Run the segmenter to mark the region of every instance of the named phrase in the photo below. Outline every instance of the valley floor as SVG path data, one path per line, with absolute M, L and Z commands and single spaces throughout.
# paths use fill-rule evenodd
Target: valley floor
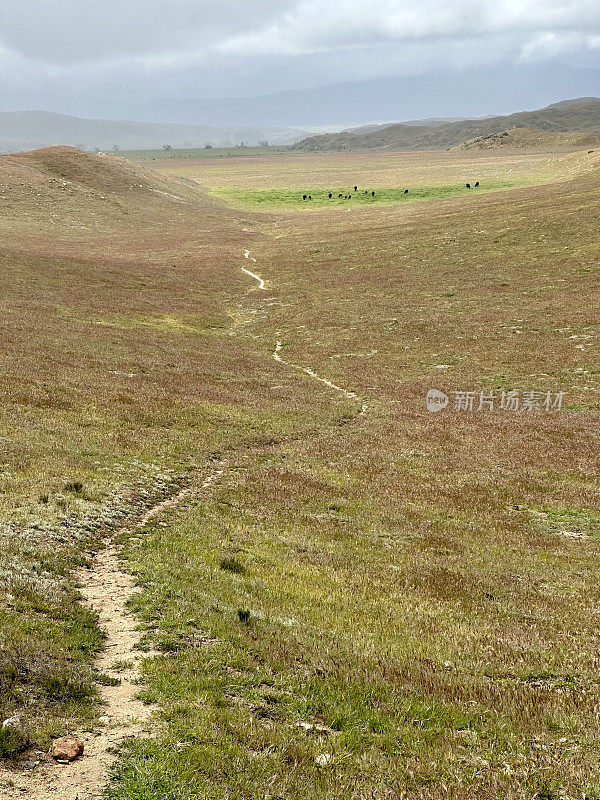
M 588 153 L 536 159 L 537 181 L 524 167 L 517 187 L 452 197 L 300 212 L 289 206 L 259 214 L 246 203 L 225 206 L 196 187 L 235 186 L 231 169 L 241 169 L 239 189 L 301 191 L 304 178 L 287 159 L 185 166 L 186 175 L 149 173 L 113 158 L 52 151 L 3 162 L 3 254 L 1 470 L 0 714 L 21 720 L 0 734 L 4 762 L 0 795 L 46 799 L 68 769 L 73 777 L 64 800 L 105 796 L 111 800 L 418 798 L 600 798 L 598 580 L 600 545 L 598 304 L 600 292 L 600 167 Z M 138 686 L 153 734 L 125 738 L 110 771 L 85 788 L 76 783 L 88 755 L 64 768 L 43 755 L 53 737 L 69 732 L 101 737 L 124 721 L 110 720 L 111 687 Z M 107 659 L 97 618 L 79 595 L 90 596 L 82 566 L 97 566 L 107 543 L 116 547 L 111 577 L 132 576 L 137 589 L 126 605 L 139 627 L 132 658 Z M 469 172 L 509 181 L 515 158 L 503 154 L 490 161 L 464 153 L 429 165 L 422 154 L 386 154 L 369 178 L 374 187 L 399 186 L 409 179 L 445 186 Z M 312 185 L 330 184 L 340 159 L 314 156 Z M 445 411 L 429 413 L 425 395 L 435 387 L 451 399 Z M 340 185 L 358 164 L 345 160 Z M 24 760 L 42 763 L 23 772 Z

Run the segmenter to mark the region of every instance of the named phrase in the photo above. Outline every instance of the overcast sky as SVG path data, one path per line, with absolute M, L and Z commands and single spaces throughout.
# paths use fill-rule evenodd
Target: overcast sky
M 494 64 L 562 64 L 600 67 L 600 0 L 342 0 L 21 0 L 14 2 L 2 1 L 0 7 L 0 103 L 6 108 L 55 107 L 70 97 L 71 110 L 87 113 L 121 107 L 129 101 L 148 101 L 177 97 L 251 96 L 292 88 L 306 88 L 345 81 L 410 75 Z

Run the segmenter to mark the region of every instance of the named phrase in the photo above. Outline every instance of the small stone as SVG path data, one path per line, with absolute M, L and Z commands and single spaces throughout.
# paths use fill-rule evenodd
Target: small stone
M 2 729 L 5 730 L 10 728 L 15 729 L 19 729 L 21 725 L 21 721 L 18 716 L 14 716 L 4 720 L 2 724 Z
M 315 763 L 320 766 L 326 766 L 331 762 L 332 758 L 331 754 L 327 753 L 323 753 L 318 755 L 315 759 Z
M 70 762 L 74 760 L 84 752 L 84 743 L 75 736 L 66 736 L 54 740 L 51 750 L 52 757 L 58 760 Z
M 38 766 L 40 762 L 38 761 L 26 760 L 22 765 L 22 769 L 25 771 L 29 771 L 33 770 Z

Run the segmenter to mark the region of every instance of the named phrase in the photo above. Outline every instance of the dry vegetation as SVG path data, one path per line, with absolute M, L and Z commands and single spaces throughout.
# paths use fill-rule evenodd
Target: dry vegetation
M 52 187 L 56 154 L 21 159 L 47 197 L 39 207 L 8 162 L 1 183 L 13 181 L 0 222 L 12 235 L 2 260 L 6 289 L 3 297 L 2 512 L 5 534 L 2 632 L 2 714 L 25 714 L 34 742 L 96 713 L 90 660 L 102 641 L 93 619 L 78 606 L 68 571 L 93 547 L 101 532 L 183 482 L 196 482 L 211 458 L 225 459 L 224 479 L 206 495 L 149 524 L 145 537 L 121 542 L 142 590 L 132 606 L 144 625 L 146 643 L 162 653 L 147 662 L 143 697 L 159 704 L 162 728 L 155 740 L 129 743 L 107 792 L 112 800 L 191 800 L 195 798 L 590 798 L 600 797 L 598 645 L 600 349 L 598 345 L 600 174 L 595 154 L 461 154 L 294 156 L 163 166 L 166 178 L 122 179 L 143 174 L 114 160 L 94 162 L 103 182 L 116 169 L 114 195 L 86 177 Z M 468 170 L 470 175 L 544 181 L 543 185 L 421 203 L 268 215 L 225 209 L 196 192 L 190 177 L 207 186 L 302 188 L 334 181 L 392 187 L 411 179 L 439 183 Z M 560 412 L 426 412 L 425 393 L 432 385 L 446 391 L 563 390 L 566 407 Z M 306 366 L 359 395 L 349 399 L 270 358 L 278 338 L 286 361 Z M 242 247 L 249 247 L 268 289 L 261 293 L 240 270 Z M 42 214 L 51 197 L 56 231 Z M 48 690 L 63 675 L 62 691 Z

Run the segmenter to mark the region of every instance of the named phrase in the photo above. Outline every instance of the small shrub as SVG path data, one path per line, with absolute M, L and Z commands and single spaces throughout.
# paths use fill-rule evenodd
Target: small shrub
M 238 609 L 238 617 L 240 622 L 245 624 L 249 624 L 251 619 L 251 612 L 247 609 Z
M 536 800 L 558 800 L 561 796 L 561 787 L 556 782 L 548 783 L 543 781 L 535 796 Z
M 228 571 L 237 574 L 241 575 L 246 573 L 246 569 L 244 565 L 238 560 L 234 557 L 222 559 L 220 563 L 220 569 Z
M 82 482 L 78 481 L 70 481 L 65 483 L 63 488 L 65 492 L 69 492 L 73 494 L 80 495 L 84 492 L 84 486 Z
M 23 733 L 12 727 L 0 728 L 0 758 L 6 758 L 14 756 L 26 748 L 28 743 L 26 738 Z

